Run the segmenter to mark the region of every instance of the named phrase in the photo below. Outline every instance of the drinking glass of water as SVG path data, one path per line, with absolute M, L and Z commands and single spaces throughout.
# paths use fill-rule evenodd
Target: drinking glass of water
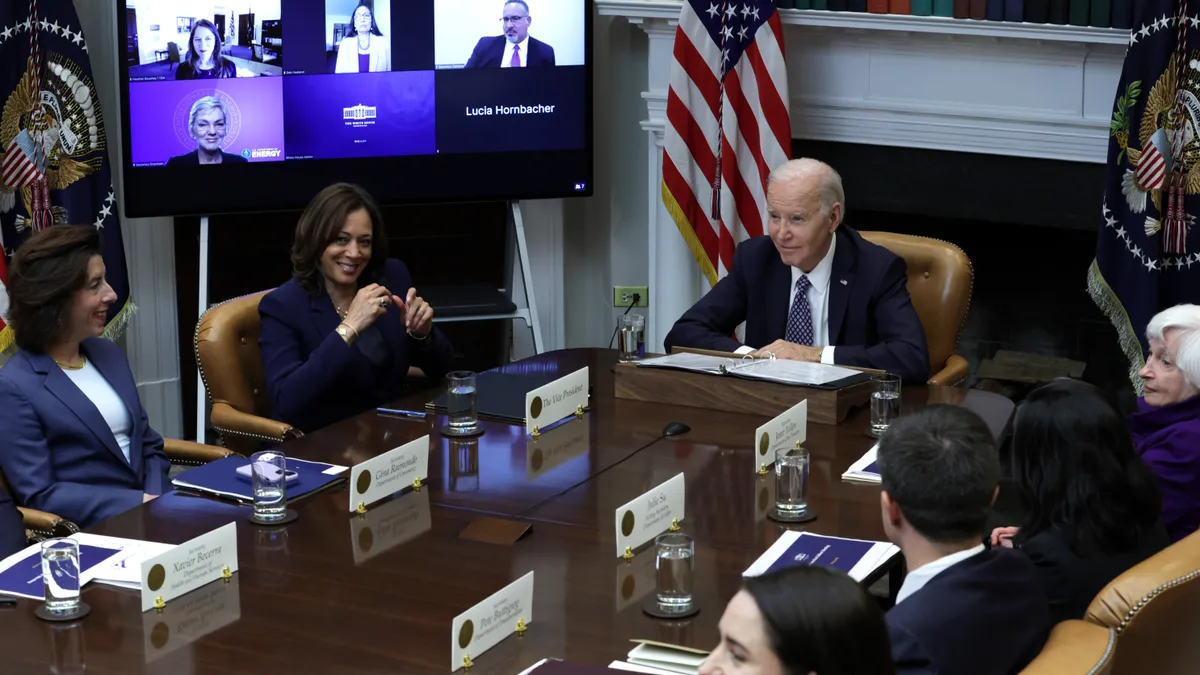
M 627 314 L 622 316 L 619 328 L 619 362 L 626 362 L 636 361 L 644 356 L 644 339 L 645 317 L 639 314 Z
M 872 389 L 870 410 L 871 414 L 868 434 L 878 439 L 887 429 L 892 421 L 899 417 L 901 408 L 901 378 L 896 375 L 885 373 L 872 378 Z
M 286 455 L 276 450 L 270 450 L 252 454 L 250 458 L 253 496 L 254 520 L 261 522 L 273 522 L 283 520 L 286 515 Z
M 775 516 L 778 520 L 789 521 L 804 520 L 808 514 L 807 496 L 810 466 L 810 457 L 808 449 L 802 445 L 798 447 L 783 447 L 776 450 L 775 465 L 775 481 L 776 493 Z
M 478 429 L 478 423 L 476 403 L 476 373 L 469 371 L 455 371 L 448 374 L 447 400 L 448 426 L 443 430 L 450 435 L 474 435 Z
M 669 613 L 686 613 L 691 611 L 693 599 L 694 541 L 690 535 L 676 532 L 662 534 L 655 539 L 656 553 L 656 600 L 659 611 Z
M 44 594 L 45 610 L 52 614 L 59 615 L 72 614 L 80 608 L 80 580 L 81 572 L 79 548 L 76 541 L 69 539 L 50 539 L 41 543 L 41 562 L 44 585 Z

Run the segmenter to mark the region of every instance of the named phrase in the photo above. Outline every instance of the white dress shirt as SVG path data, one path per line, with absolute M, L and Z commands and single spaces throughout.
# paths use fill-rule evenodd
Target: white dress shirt
M 130 435 L 132 431 L 133 423 L 131 415 L 123 400 L 112 386 L 94 366 L 89 360 L 80 370 L 63 369 L 63 371 L 99 411 L 112 432 L 127 462 L 130 462 Z
M 807 275 L 810 284 L 805 294 L 810 307 L 813 333 L 813 346 L 822 346 L 821 363 L 834 364 L 834 346 L 829 345 L 828 308 L 829 300 L 829 291 L 834 255 L 837 239 L 833 236 L 827 253 Z M 796 283 L 804 274 L 798 267 L 791 267 L 791 292 L 789 297 L 788 312 L 789 317 L 796 296 Z M 745 354 L 756 350 L 748 346 L 742 346 L 734 353 Z
M 921 589 L 932 579 L 939 574 L 952 566 L 984 551 L 985 547 L 982 543 L 972 548 L 948 555 L 926 564 L 908 573 L 897 595 L 896 602 L 897 604 Z
M 527 53 L 528 37 L 515 45 L 506 39 L 505 48 L 501 63 L 502 68 L 514 67 L 511 64 L 514 48 L 519 45 L 518 58 L 521 67 L 527 67 Z

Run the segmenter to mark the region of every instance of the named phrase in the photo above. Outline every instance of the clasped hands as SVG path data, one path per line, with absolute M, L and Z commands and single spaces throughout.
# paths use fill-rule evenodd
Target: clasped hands
M 819 363 L 821 359 L 823 348 L 798 344 L 779 339 L 764 347 L 748 354 L 755 358 L 766 358 L 768 353 L 775 354 L 775 358 Z
M 403 313 L 406 331 L 415 339 L 425 339 L 431 331 L 434 312 L 431 306 L 416 294 L 415 288 L 409 288 L 405 298 L 394 295 L 386 288 L 378 284 L 369 284 L 358 291 L 342 321 L 358 333 L 369 327 L 380 317 L 387 313 L 389 305 L 393 304 Z

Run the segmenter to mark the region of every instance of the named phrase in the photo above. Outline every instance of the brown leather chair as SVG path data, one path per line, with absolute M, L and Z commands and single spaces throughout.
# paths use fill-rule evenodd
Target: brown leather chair
M 969 375 L 970 369 L 967 360 L 955 353 L 959 337 L 970 303 L 973 284 L 973 269 L 970 261 L 960 248 L 952 244 L 931 238 L 886 232 L 860 232 L 864 239 L 888 249 L 905 260 L 907 264 L 907 288 L 926 335 L 932 372 L 928 382 L 932 384 L 949 385 L 961 384 Z
M 269 419 L 269 401 L 264 382 L 261 353 L 258 341 L 261 331 L 261 322 L 258 310 L 259 301 L 268 290 L 230 300 L 212 307 L 203 314 L 198 322 L 194 338 L 195 354 L 208 396 L 212 400 L 211 419 L 214 428 L 218 431 L 222 445 L 248 455 L 258 450 L 263 443 L 277 443 L 303 434 L 287 423 Z
M 1055 626 L 1038 656 L 1022 671 L 1020 675 L 1107 675 L 1112 672 L 1113 656 L 1116 640 L 1116 630 L 1107 629 L 1079 620 L 1067 620 Z
M 27 541 L 31 544 L 50 538 L 67 537 L 80 531 L 79 527 L 73 522 L 62 518 L 54 514 L 23 507 L 17 507 L 21 514 L 26 531 Z
M 1115 630 L 1118 636 L 1112 673 L 1116 675 L 1152 673 L 1156 675 L 1193 674 L 1200 670 L 1200 642 L 1195 638 L 1200 632 L 1200 544 L 1200 532 L 1192 534 L 1130 569 L 1109 583 L 1090 603 L 1085 616 L 1085 621 Z

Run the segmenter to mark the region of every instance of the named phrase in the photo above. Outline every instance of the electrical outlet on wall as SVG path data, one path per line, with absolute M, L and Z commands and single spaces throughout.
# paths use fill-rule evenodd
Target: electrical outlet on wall
M 613 307 L 648 307 L 648 286 L 613 286 Z M 635 304 L 634 300 L 635 293 L 639 296 Z

